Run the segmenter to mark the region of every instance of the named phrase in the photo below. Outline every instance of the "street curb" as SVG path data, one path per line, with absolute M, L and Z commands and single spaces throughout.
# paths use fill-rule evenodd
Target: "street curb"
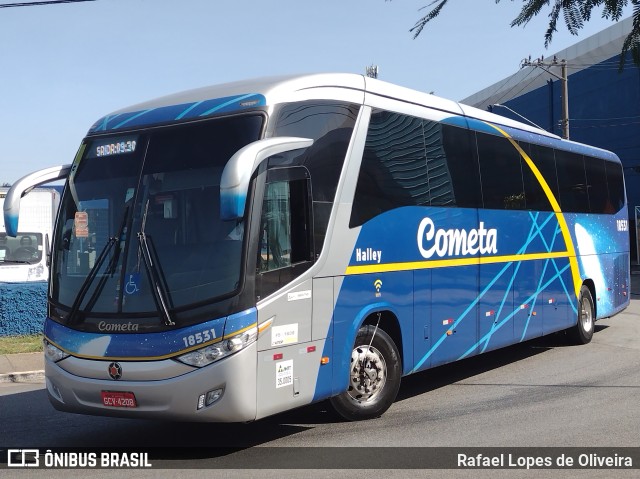
M 36 371 L 31 371 L 19 372 L 4 374 L 0 374 L 0 383 L 31 383 L 44 382 L 44 370 L 38 370 Z

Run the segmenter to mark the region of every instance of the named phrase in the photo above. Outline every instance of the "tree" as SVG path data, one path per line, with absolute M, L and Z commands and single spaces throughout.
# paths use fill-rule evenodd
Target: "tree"
M 623 44 L 620 61 L 620 69 L 624 65 L 627 52 L 631 52 L 634 63 L 640 67 L 640 0 L 523 0 L 524 5 L 519 15 L 511 22 L 511 26 L 523 26 L 539 14 L 544 7 L 550 7 L 548 28 L 545 34 L 545 48 L 551 43 L 553 33 L 557 31 L 557 23 L 561 13 L 566 26 L 570 33 L 577 35 L 579 31 L 590 18 L 594 8 L 603 7 L 602 17 L 616 22 L 621 18 L 624 9 L 630 2 L 633 6 L 633 25 L 631 33 L 627 36 Z M 417 21 L 415 25 L 409 30 L 414 34 L 414 38 L 418 37 L 428 22 L 437 17 L 449 0 L 432 0 L 425 8 L 430 8 L 427 14 Z M 501 0 L 495 0 L 496 4 Z

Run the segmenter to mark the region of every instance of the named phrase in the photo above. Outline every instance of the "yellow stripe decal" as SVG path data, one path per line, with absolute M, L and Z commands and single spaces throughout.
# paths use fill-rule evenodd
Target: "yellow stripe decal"
M 562 252 L 540 253 L 536 253 L 496 256 L 488 256 L 435 260 L 397 263 L 377 264 L 349 266 L 346 271 L 346 275 L 354 275 L 372 273 L 379 273 L 401 271 L 463 266 L 528 261 L 534 260 L 566 258 L 570 256 L 566 250 Z
M 258 326 L 258 334 L 262 334 L 262 332 L 269 328 L 272 324 L 273 323 L 275 318 L 273 317 L 262 323 Z

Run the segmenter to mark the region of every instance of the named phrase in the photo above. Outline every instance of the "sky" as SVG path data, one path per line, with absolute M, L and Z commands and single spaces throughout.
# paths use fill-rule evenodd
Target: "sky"
M 576 38 L 561 23 L 548 50 L 544 48 L 548 8 L 525 27 L 509 27 L 523 4 L 517 0 L 451 0 L 439 16 L 428 25 L 416 40 L 409 31 L 432 0 L 326 0 L 314 2 L 299 0 L 98 0 L 90 2 L 0 9 L 0 184 L 11 183 L 28 173 L 51 166 L 71 163 L 83 136 L 96 120 L 115 110 L 164 95 L 203 86 L 256 77 L 296 73 L 341 72 L 364 74 L 367 65 L 379 65 L 379 79 L 458 101 L 516 72 L 523 57 L 549 56 L 613 24 L 601 18 L 599 9 Z M 0 0 L 0 6 L 16 1 Z

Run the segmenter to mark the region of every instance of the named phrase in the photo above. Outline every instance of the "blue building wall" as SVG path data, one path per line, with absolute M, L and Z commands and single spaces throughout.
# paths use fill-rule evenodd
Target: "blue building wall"
M 634 206 L 640 206 L 640 70 L 629 57 L 622 72 L 618 70 L 619 55 L 572 74 L 570 68 L 568 84 L 569 96 L 570 139 L 612 151 L 618 155 L 623 163 L 629 207 L 629 218 L 634 221 Z M 503 103 L 545 129 L 561 136 L 562 100 L 561 95 L 562 89 L 560 81 L 555 79 L 544 86 Z M 493 112 L 521 121 L 522 119 L 510 114 L 506 109 L 496 108 Z M 635 260 L 635 228 L 632 228 L 632 256 Z
M 0 283 L 0 336 L 9 336 L 42 333 L 44 322 L 46 316 L 47 282 L 30 282 L 28 283 Z

